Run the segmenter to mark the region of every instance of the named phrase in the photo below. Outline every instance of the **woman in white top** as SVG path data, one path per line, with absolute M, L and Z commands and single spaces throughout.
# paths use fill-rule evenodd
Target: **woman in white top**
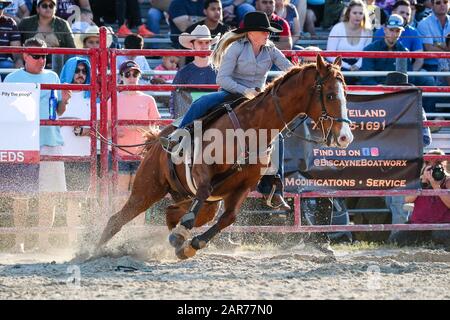
M 330 32 L 327 44 L 327 51 L 362 51 L 372 40 L 371 21 L 370 21 L 367 8 L 364 2 L 360 0 L 352 0 L 349 4 L 344 14 L 343 21 L 336 24 Z M 342 69 L 346 71 L 354 71 L 359 70 L 362 64 L 362 58 L 345 58 L 342 62 Z M 334 61 L 334 58 L 328 57 L 329 61 Z

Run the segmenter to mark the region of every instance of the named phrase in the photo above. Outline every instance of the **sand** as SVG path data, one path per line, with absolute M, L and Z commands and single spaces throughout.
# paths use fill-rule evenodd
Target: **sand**
M 167 233 L 129 239 L 120 236 L 112 242 L 102 257 L 82 262 L 77 258 L 86 248 L 71 250 L 57 250 L 51 253 L 26 252 L 22 253 L 0 253 L 0 299 L 195 299 L 382 299 L 450 299 L 450 253 L 438 249 L 416 248 L 382 248 L 356 250 L 351 245 L 337 248 L 335 261 L 306 245 L 300 244 L 286 248 L 269 244 L 255 245 L 243 245 L 232 248 L 219 247 L 213 244 L 197 254 L 193 259 L 178 261 L 167 241 Z

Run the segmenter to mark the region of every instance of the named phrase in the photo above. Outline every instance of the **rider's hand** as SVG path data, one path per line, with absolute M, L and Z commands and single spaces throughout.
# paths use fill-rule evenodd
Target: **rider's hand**
M 260 93 L 254 88 L 249 88 L 244 91 L 244 96 L 250 99 L 254 97 Z

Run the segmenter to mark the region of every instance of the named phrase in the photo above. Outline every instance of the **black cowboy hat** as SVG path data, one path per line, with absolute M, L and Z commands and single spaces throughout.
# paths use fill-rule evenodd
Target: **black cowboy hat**
M 408 80 L 408 75 L 405 73 L 394 71 L 396 72 L 391 72 L 386 75 L 385 85 L 404 85 L 413 86 L 413 84 L 409 83 Z
M 278 25 L 270 23 L 268 16 L 265 12 L 257 11 L 247 13 L 244 17 L 243 23 L 243 27 L 233 30 L 233 32 L 238 34 L 250 31 L 258 31 L 273 32 L 278 33 L 284 31 L 278 28 Z

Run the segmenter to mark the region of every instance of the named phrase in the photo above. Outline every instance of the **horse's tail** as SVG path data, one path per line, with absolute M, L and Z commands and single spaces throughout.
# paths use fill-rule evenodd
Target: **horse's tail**
M 151 127 L 147 130 L 140 129 L 145 140 L 145 145 L 142 149 L 140 153 L 143 156 L 157 143 L 159 142 L 159 138 L 161 131 L 161 130 L 156 127 Z

